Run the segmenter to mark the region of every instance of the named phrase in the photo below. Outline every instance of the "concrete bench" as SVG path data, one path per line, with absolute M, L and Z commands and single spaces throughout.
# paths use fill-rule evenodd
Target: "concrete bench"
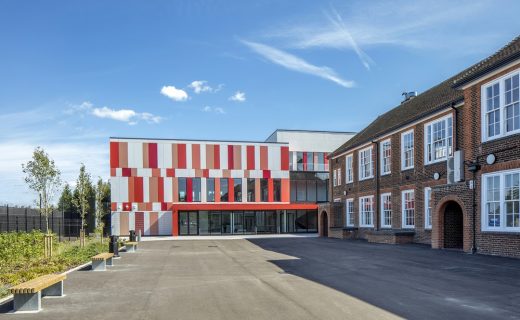
M 138 242 L 126 242 L 125 245 L 126 248 L 126 252 L 135 252 L 137 250 L 137 246 Z
M 101 253 L 92 257 L 92 271 L 104 271 L 106 270 L 106 266 L 112 266 L 113 264 L 112 260 L 114 256 L 114 254 L 105 252 L 106 253 Z
M 10 288 L 10 293 L 14 295 L 14 312 L 37 312 L 41 310 L 41 298 L 45 296 L 63 296 L 63 282 L 66 278 L 66 274 L 52 274 L 48 275 L 44 275 L 20 284 Z

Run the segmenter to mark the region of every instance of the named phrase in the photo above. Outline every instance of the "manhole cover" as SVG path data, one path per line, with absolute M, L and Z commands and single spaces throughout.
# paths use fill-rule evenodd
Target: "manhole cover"
M 219 247 L 216 245 L 210 245 L 207 247 Z

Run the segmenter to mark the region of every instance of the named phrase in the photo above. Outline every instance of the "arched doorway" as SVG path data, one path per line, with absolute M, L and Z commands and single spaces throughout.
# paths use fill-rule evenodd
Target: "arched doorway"
M 321 235 L 324 237 L 328 237 L 328 216 L 326 211 L 323 211 L 321 215 L 322 222 L 321 220 L 322 231 Z
M 463 249 L 463 212 L 459 204 L 453 201 L 446 204 L 444 212 L 444 223 L 443 227 L 444 231 L 444 248 Z

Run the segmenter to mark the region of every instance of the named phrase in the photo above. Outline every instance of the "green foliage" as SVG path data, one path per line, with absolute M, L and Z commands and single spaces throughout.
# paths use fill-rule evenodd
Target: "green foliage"
M 38 231 L 34 231 L 29 233 L 18 233 L 14 232 L 6 233 L 0 233 L 0 298 L 8 294 L 7 288 L 45 274 L 61 272 L 90 261 L 91 257 L 99 253 L 108 251 L 108 244 L 101 244 L 89 238 L 86 247 L 80 247 L 78 242 L 61 242 L 54 241 L 54 253 L 53 257 L 48 259 L 44 257 L 44 249 L 43 240 L 44 234 Z
M 23 171 L 25 175 L 25 181 L 30 188 L 38 193 L 41 201 L 36 201 L 40 207 L 41 213 L 46 219 L 46 228 L 50 233 L 48 221 L 48 217 L 52 214 L 53 208 L 52 202 L 58 191 L 61 185 L 61 174 L 55 165 L 54 160 L 50 159 L 47 153 L 40 147 L 38 147 L 34 150 L 32 159 L 25 164 L 22 164 Z
M 80 214 L 82 222 L 81 224 L 83 229 L 86 225 L 86 217 L 89 212 L 91 207 L 91 203 L 90 201 L 94 192 L 94 188 L 92 185 L 90 173 L 86 172 L 85 164 L 81 164 L 80 171 L 76 184 L 76 187 L 74 195 L 73 202 Z
M 67 212 L 71 212 L 75 210 L 73 200 L 73 194 L 69 184 L 65 184 L 64 188 L 62 192 L 58 203 L 58 207 L 60 211 Z
M 110 200 L 110 184 L 107 182 L 106 184 L 100 177 L 97 182 L 96 193 L 96 208 L 95 215 L 96 219 L 97 233 L 99 233 L 102 238 L 103 234 L 103 230 L 104 226 L 103 217 L 109 213 L 109 209 L 106 205 Z

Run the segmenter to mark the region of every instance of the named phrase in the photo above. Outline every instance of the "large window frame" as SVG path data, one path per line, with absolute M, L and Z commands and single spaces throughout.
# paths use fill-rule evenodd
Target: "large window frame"
M 365 148 L 358 151 L 359 178 L 359 181 L 370 179 L 374 177 L 373 168 L 373 158 L 372 160 L 373 147 L 371 146 L 366 148 Z
M 411 129 L 401 133 L 401 170 L 408 170 L 414 168 L 414 154 L 415 150 L 414 135 L 414 129 Z M 411 137 L 411 140 L 406 137 Z
M 449 114 L 433 121 L 429 122 L 424 125 L 424 164 L 431 164 L 446 161 L 449 157 L 453 155 L 453 118 L 452 114 Z
M 482 231 L 506 232 L 519 233 L 520 229 L 520 168 L 514 170 L 510 170 L 490 173 L 482 175 L 482 187 L 481 192 L 482 197 L 481 209 L 482 207 L 481 228 Z M 510 215 L 514 226 L 508 226 L 509 222 L 508 219 Z M 493 214 L 491 214 L 490 208 L 493 208 Z M 489 224 L 493 220 L 493 225 Z M 494 220 L 490 219 L 492 215 Z M 510 185 L 512 183 L 517 185 Z
M 391 139 L 387 139 L 380 142 L 380 150 L 381 176 L 386 175 L 391 173 Z
M 489 82 L 481 86 L 481 140 L 484 142 L 520 133 L 520 68 L 499 78 Z M 508 131 L 510 125 L 514 125 L 512 129 Z
M 345 225 L 348 227 L 354 226 L 354 198 L 350 198 L 345 200 Z
M 380 205 L 381 209 L 381 228 L 391 228 L 392 226 L 392 197 L 391 193 L 384 193 L 379 197 L 381 197 L 381 201 Z
M 424 225 L 425 229 L 429 230 L 432 229 L 432 205 L 431 207 L 432 201 L 432 188 L 430 187 L 425 187 L 424 190 Z
M 415 228 L 415 191 L 413 188 L 408 190 L 403 190 L 401 194 L 402 221 L 402 227 L 407 229 L 411 229 Z
M 353 183 L 354 179 L 353 162 L 353 155 L 351 154 L 346 156 L 346 162 L 345 160 L 346 166 L 346 183 Z
M 337 185 L 337 171 L 335 168 L 333 171 L 333 187 L 336 187 Z
M 359 223 L 360 227 L 374 227 L 374 196 L 366 196 L 364 197 L 360 197 L 359 200 Z

